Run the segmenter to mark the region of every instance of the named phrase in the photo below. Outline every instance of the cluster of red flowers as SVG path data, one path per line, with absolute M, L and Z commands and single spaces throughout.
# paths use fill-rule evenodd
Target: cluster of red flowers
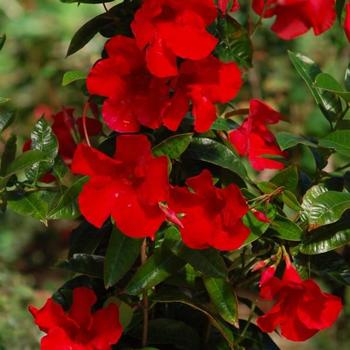
M 229 102 L 237 96 L 242 84 L 241 71 L 235 63 L 224 63 L 213 55 L 218 39 L 207 30 L 217 17 L 239 9 L 238 1 L 218 0 L 216 6 L 213 0 L 144 0 L 131 25 L 134 38 L 118 35 L 107 42 L 105 48 L 107 56 L 96 63 L 87 78 L 87 87 L 90 94 L 104 97 L 102 115 L 105 122 L 113 131 L 129 134 L 117 136 L 115 155 L 111 157 L 85 144 L 78 145 L 72 131 L 83 136 L 99 134 L 102 126 L 95 120 L 73 119 L 73 110 L 65 109 L 54 117 L 53 130 L 58 139 L 61 157 L 71 165 L 72 173 L 86 175 L 89 179 L 79 196 L 79 205 L 82 215 L 92 224 L 100 228 L 110 216 L 125 235 L 135 238 L 154 237 L 162 223 L 167 219 L 178 225 L 184 244 L 193 249 L 215 248 L 222 251 L 237 249 L 246 241 L 250 230 L 243 224 L 243 218 L 250 210 L 238 186 L 232 184 L 224 188 L 215 187 L 211 173 L 207 170 L 187 180 L 183 188 L 169 184 L 168 160 L 165 156 L 155 157 L 152 153 L 152 146 L 147 136 L 136 134 L 143 127 L 154 129 L 164 126 L 173 131 L 177 130 L 186 114 L 192 111 L 195 132 L 207 132 L 217 118 L 216 104 Z M 341 303 L 338 298 L 322 292 L 313 280 L 302 281 L 288 260 L 282 279 L 275 277 L 275 266 L 263 271 L 261 282 L 261 298 L 277 302 L 269 312 L 258 318 L 258 325 L 264 332 L 270 332 L 279 326 L 284 336 L 292 340 L 304 340 L 335 321 L 341 309 Z M 114 303 L 91 314 L 91 309 L 96 302 L 96 295 L 88 288 L 76 288 L 71 309 L 67 312 L 50 298 L 42 309 L 30 309 L 39 328 L 47 334 L 42 340 L 42 349 L 107 350 L 120 339 L 122 329 L 118 317 L 118 310 Z M 316 35 L 328 30 L 335 19 L 334 0 L 253 0 L 253 8 L 263 18 L 277 16 L 272 28 L 281 38 L 291 39 L 313 29 Z M 240 156 L 246 156 L 254 169 L 282 169 L 284 164 L 276 160 L 268 159 L 268 155 L 286 157 L 266 125 L 278 123 L 282 118 L 281 114 L 259 100 L 251 100 L 248 116 L 239 127 L 228 134 L 229 140 Z M 256 212 L 256 217 L 263 221 L 269 221 L 264 214 Z M 346 20 L 350 30 L 350 15 Z
M 296 270 L 291 263 L 289 257 L 285 257 L 286 267 L 281 279 L 275 276 L 276 272 L 276 266 L 271 266 L 265 270 L 262 274 L 260 282 L 260 296 L 262 299 L 275 302 L 274 306 L 265 314 L 257 319 L 257 323 L 263 332 L 273 332 L 278 326 L 283 336 L 292 341 L 305 341 L 314 335 L 319 331 L 329 327 L 336 321 L 342 309 L 342 303 L 339 297 L 326 293 L 322 292 L 317 284 L 312 279 L 302 280 Z

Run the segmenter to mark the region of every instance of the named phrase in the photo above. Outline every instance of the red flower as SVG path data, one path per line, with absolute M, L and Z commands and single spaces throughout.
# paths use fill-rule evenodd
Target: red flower
M 40 309 L 30 306 L 29 310 L 32 314 L 38 327 L 47 334 L 41 341 L 41 350 L 109 350 L 113 344 L 117 343 L 121 336 L 122 332 L 122 327 L 119 321 L 119 312 L 116 304 L 111 304 L 93 313 L 91 311 L 92 306 L 96 303 L 96 294 L 90 289 L 83 287 L 74 289 L 73 294 L 73 302 L 69 311 L 65 312 L 60 304 L 56 303 L 52 298 L 48 299 L 44 307 Z
M 285 168 L 283 164 L 275 160 L 264 158 L 265 155 L 285 156 L 285 153 L 281 151 L 273 134 L 267 129 L 266 124 L 277 124 L 282 117 L 282 115 L 261 101 L 254 99 L 250 101 L 250 112 L 248 117 L 238 129 L 234 130 L 229 133 L 229 140 L 241 156 L 247 156 L 253 168 L 257 170 L 270 169 L 280 169 Z
M 350 3 L 347 3 L 345 9 L 346 12 L 344 24 L 344 29 L 348 40 L 350 43 Z
M 233 99 L 239 91 L 242 84 L 241 72 L 235 63 L 222 63 L 215 56 L 210 56 L 202 61 L 186 61 L 181 65 L 180 74 L 175 84 L 175 92 L 167 107 L 163 112 L 164 116 L 163 121 L 165 126 L 172 130 L 176 130 L 187 112 L 188 112 L 190 102 L 192 102 L 192 110 L 195 120 L 195 130 L 198 132 L 206 132 L 217 118 L 215 103 L 226 103 Z
M 151 151 L 151 145 L 146 136 L 142 135 L 122 135 L 117 138 L 116 153 L 113 158 L 85 145 L 79 145 L 73 159 L 72 172 L 89 176 L 89 180 L 84 186 L 79 198 L 79 205 L 82 215 L 93 225 L 101 227 L 107 218 L 111 215 L 122 232 L 129 236 L 137 238 L 146 237 L 153 237 L 165 218 L 163 210 L 159 207 L 159 203 L 167 201 L 168 197 L 168 162 L 166 157 L 153 158 Z
M 54 133 L 57 138 L 59 146 L 59 153 L 62 158 L 67 164 L 71 163 L 74 153 L 77 147 L 77 137 L 84 138 L 83 121 L 82 117 L 76 119 L 74 116 L 74 108 L 63 108 L 63 110 L 56 114 L 52 116 L 53 121 L 52 128 Z M 89 136 L 94 136 L 100 133 L 102 128 L 101 124 L 98 120 L 90 118 L 85 118 L 86 124 L 87 132 Z
M 335 0 L 266 0 L 253 0 L 253 7 L 255 12 L 264 18 L 277 17 L 271 29 L 281 38 L 287 40 L 293 39 L 307 32 L 312 28 L 315 34 L 318 35 L 328 30 L 333 24 L 336 18 L 335 5 Z
M 289 261 L 288 260 L 282 279 L 275 277 L 275 267 L 270 267 L 262 273 L 260 284 L 261 289 L 260 294 L 260 298 L 276 302 L 269 312 L 257 319 L 257 323 L 263 332 L 273 332 L 278 326 L 283 336 L 292 341 L 304 341 L 312 336 L 321 330 L 331 326 L 337 319 L 342 308 L 342 304 L 340 298 L 330 294 L 322 292 L 317 284 L 312 279 L 302 280 L 295 269 Z
M 239 189 L 236 185 L 232 184 L 224 189 L 221 189 L 214 186 L 212 176 L 208 170 L 204 170 L 200 175 L 188 179 L 186 183 L 191 189 L 179 187 L 173 188 L 171 198 L 169 203 L 171 208 L 180 214 L 181 225 L 180 230 L 184 243 L 191 248 L 196 249 L 205 249 L 211 247 L 221 250 L 231 250 L 239 248 L 247 238 L 249 234 L 249 229 L 242 223 L 242 218 L 248 211 L 248 206 Z
M 174 0 L 144 0 L 140 9 L 136 12 L 134 20 L 131 25 L 134 34 L 138 45 L 142 49 L 146 49 L 146 55 L 147 65 L 150 71 L 155 75 L 159 77 L 167 77 L 177 75 L 177 69 L 176 58 L 179 57 L 185 59 L 198 60 L 203 59 L 211 53 L 217 44 L 217 39 L 206 31 L 206 27 L 214 21 L 217 15 L 217 11 L 213 0 L 188 0 L 184 1 Z
M 240 5 L 238 1 L 239 0 L 218 0 L 218 7 L 223 14 L 225 14 L 228 12 L 234 12 L 240 9 Z M 230 5 L 230 9 L 229 7 Z
M 143 54 L 137 46 L 134 39 L 122 36 L 116 36 L 109 40 L 105 47 L 108 57 L 97 62 L 90 72 L 87 81 L 87 87 L 90 94 L 108 97 L 104 103 L 102 112 L 104 120 L 110 128 L 119 132 L 138 132 L 141 125 L 154 129 L 160 127 L 161 123 L 161 113 L 164 105 L 167 101 L 169 97 L 169 88 L 166 80 L 153 77 L 147 70 Z

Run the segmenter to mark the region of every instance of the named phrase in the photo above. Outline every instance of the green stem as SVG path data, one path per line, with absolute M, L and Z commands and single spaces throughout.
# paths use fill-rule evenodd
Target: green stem
M 142 343 L 142 347 L 146 347 L 148 342 L 148 333 L 149 317 L 148 312 L 149 314 L 149 302 L 147 292 L 146 290 L 143 294 L 142 298 L 143 304 L 143 328 Z M 144 265 L 147 259 L 147 239 L 145 239 L 142 244 L 141 249 L 141 264 Z

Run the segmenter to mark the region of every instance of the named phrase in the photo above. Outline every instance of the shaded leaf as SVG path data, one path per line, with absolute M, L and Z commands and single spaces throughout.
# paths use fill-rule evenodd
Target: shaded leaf
M 22 171 L 35 164 L 39 162 L 46 161 L 47 157 L 47 156 L 44 152 L 37 150 L 32 150 L 21 154 L 8 166 L 6 176 L 9 176 Z
M 282 150 L 286 150 L 294 147 L 299 144 L 303 144 L 310 147 L 317 147 L 317 144 L 314 143 L 310 141 L 304 137 L 296 135 L 286 132 L 279 132 L 277 133 L 276 134 L 276 138 L 279 145 Z
M 140 253 L 140 248 L 142 243 L 142 239 L 134 239 L 126 236 L 116 229 L 114 229 L 111 234 L 106 254 L 104 269 L 104 282 L 107 289 L 117 283 L 129 270 L 133 265 L 138 257 Z
M 185 155 L 190 158 L 207 162 L 221 167 L 229 170 L 237 174 L 243 178 L 247 178 L 247 173 L 242 163 L 240 158 L 232 149 L 227 146 L 216 141 L 208 138 L 193 138 L 193 139 Z
M 5 175 L 9 166 L 14 160 L 16 156 L 17 144 L 16 146 L 17 138 L 15 135 L 12 135 L 7 141 L 4 148 L 1 158 L 0 175 Z
M 319 140 L 320 147 L 321 146 L 325 148 L 330 148 L 334 149 L 339 153 L 347 157 L 350 157 L 350 130 L 337 130 L 333 132 L 332 132 L 325 137 Z
M 11 111 L 0 111 L 0 133 L 2 133 L 5 129 L 9 127 L 14 120 L 15 116 L 15 113 Z M 0 103 L 2 103 L 1 100 L 0 98 Z
M 103 271 L 104 257 L 98 255 L 80 254 L 74 254 L 71 258 L 58 264 L 58 267 L 64 269 L 77 273 L 80 273 L 85 275 L 99 278 L 103 278 Z
M 315 83 L 314 85 L 322 90 L 330 92 L 334 94 L 343 98 L 346 102 L 350 102 L 350 92 L 344 91 L 344 88 L 340 85 L 338 81 L 330 75 L 326 73 L 320 73 L 316 78 Z
M 214 249 L 196 250 L 191 249 L 187 247 L 182 243 L 180 234 L 178 230 L 174 227 L 170 227 L 165 234 L 165 238 L 164 245 L 174 254 L 186 262 L 190 264 L 198 271 L 202 273 L 207 276 L 216 277 L 221 277 L 225 278 L 227 275 L 227 269 L 225 263 L 223 259 L 218 251 Z
M 299 175 L 298 170 L 296 166 L 291 166 L 278 172 L 270 181 L 274 184 L 279 187 L 284 187 L 285 189 L 295 193 L 298 187 L 299 177 Z
M 302 237 L 303 233 L 303 230 L 297 224 L 286 218 L 280 215 L 277 215 L 275 219 L 273 221 L 271 225 L 272 229 L 277 232 L 277 236 L 282 239 L 290 241 L 300 241 Z

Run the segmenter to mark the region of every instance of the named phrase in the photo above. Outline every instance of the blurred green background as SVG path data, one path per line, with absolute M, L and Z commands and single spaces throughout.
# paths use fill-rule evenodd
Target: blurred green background
M 11 98 L 9 105 L 17 111 L 17 121 L 9 132 L 15 132 L 23 141 L 28 138 L 33 122 L 46 110 L 57 111 L 63 106 L 74 106 L 79 113 L 84 100 L 80 87 L 74 84 L 62 88 L 62 78 L 65 71 L 78 70 L 86 73 L 99 56 L 106 39 L 97 36 L 85 48 L 69 58 L 65 58 L 70 39 L 77 29 L 89 19 L 105 11 L 101 5 L 87 5 L 65 4 L 57 0 L 0 0 L 0 34 L 6 33 L 7 41 L 0 55 L 0 96 Z M 47 226 L 7 211 L 6 215 L 0 213 L 0 350 L 25 350 L 38 349 L 40 335 L 34 326 L 26 307 L 31 302 L 39 306 L 62 282 L 66 276 L 54 266 L 58 259 L 64 257 L 69 233 L 76 224 L 67 222 L 51 223 Z M 311 136 L 322 136 L 330 130 L 328 123 L 318 110 L 304 84 L 294 71 L 287 57 L 288 48 L 305 54 L 320 64 L 325 71 L 342 81 L 345 69 L 350 60 L 350 48 L 339 25 L 316 39 L 311 33 L 291 42 L 283 42 L 268 30 L 268 20 L 253 38 L 255 53 L 254 59 L 255 67 L 247 76 L 247 83 L 241 93 L 242 106 L 252 97 L 261 97 L 281 110 L 288 119 L 280 124 L 280 129 Z M 350 310 L 347 306 L 337 326 L 316 336 L 312 341 L 304 344 L 287 343 L 276 339 L 283 349 L 318 350 L 350 347 Z M 236 14 L 238 20 L 247 21 L 247 16 Z M 307 166 L 313 167 L 312 159 Z M 2 143 L 0 139 L 0 153 Z

